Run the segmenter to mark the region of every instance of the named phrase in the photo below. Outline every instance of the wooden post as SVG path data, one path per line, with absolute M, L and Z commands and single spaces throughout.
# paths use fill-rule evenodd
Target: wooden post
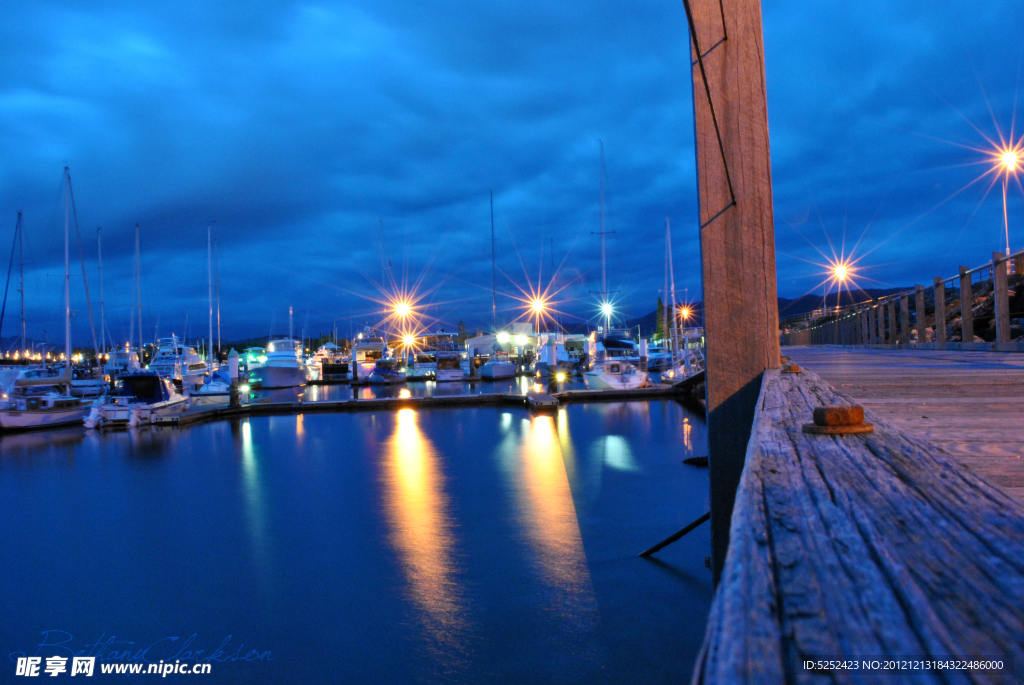
M 893 345 L 897 342 L 896 337 L 897 332 L 896 299 L 890 297 L 888 301 L 888 324 L 887 343 Z
M 867 331 L 866 344 L 871 345 L 875 344 L 875 334 L 877 326 L 875 322 L 876 312 L 876 307 L 872 305 L 867 308 Z
M 683 6 L 689 10 L 695 139 L 706 350 L 706 395 L 709 456 L 713 575 L 717 584 L 726 556 L 733 505 L 742 470 L 764 369 L 780 367 L 773 211 L 764 58 L 760 0 L 691 0 Z
M 885 338 L 885 304 L 883 300 L 879 300 L 876 313 L 877 337 L 877 344 L 884 345 L 886 341 Z
M 993 277 L 994 301 L 996 328 L 996 342 L 1007 343 L 1011 341 L 1007 270 L 1008 266 L 1008 260 L 1007 255 L 993 252 Z
M 946 329 L 945 294 L 944 280 L 939 277 L 934 277 L 935 320 L 935 342 L 943 344 L 947 342 Z
M 915 313 L 917 334 L 919 343 L 924 343 L 928 342 L 926 331 L 926 325 L 927 321 L 925 300 L 924 293 L 924 286 L 920 285 L 915 285 Z
M 962 331 L 961 341 L 965 343 L 972 343 L 974 338 L 973 321 L 973 291 L 971 283 L 971 275 L 969 267 L 959 267 L 960 279 L 960 300 Z
M 899 343 L 906 344 L 910 342 L 909 300 L 909 295 L 905 292 L 901 292 L 899 296 L 900 313 L 899 328 Z

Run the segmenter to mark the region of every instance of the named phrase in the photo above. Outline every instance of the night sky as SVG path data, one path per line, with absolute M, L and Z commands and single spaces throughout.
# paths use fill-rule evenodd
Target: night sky
M 286 332 L 288 305 L 295 308 L 295 330 L 309 335 L 378 321 L 381 277 L 420 284 L 426 312 L 451 329 L 461 317 L 471 328 L 491 326 L 490 191 L 494 190 L 499 320 L 510 320 L 521 312 L 510 295 L 551 278 L 551 257 L 558 268 L 554 286 L 570 321 L 595 320 L 600 278 L 599 139 L 606 155 L 607 282 L 627 318 L 651 312 L 664 285 L 665 215 L 672 219 L 676 289 L 696 300 L 700 288 L 688 38 L 680 2 L 585 3 L 379 0 L 337 3 L 243 2 L 124 3 L 95 1 L 6 3 L 0 33 L 0 261 L 6 266 L 17 210 L 24 210 L 29 336 L 60 337 L 63 267 L 62 168 L 70 166 L 92 299 L 97 305 L 96 228 L 102 225 L 106 306 L 111 333 L 121 341 L 128 335 L 135 223 L 140 223 L 146 336 L 183 332 L 187 315 L 190 337 L 206 332 L 206 227 L 217 229 L 224 339 Z M 857 246 L 862 286 L 913 286 L 985 261 L 1004 248 L 1001 188 L 990 177 L 968 186 L 988 168 L 982 149 L 1011 133 L 1024 57 L 1024 3 L 765 2 L 764 21 L 780 296 L 796 297 L 820 287 L 823 255 Z M 77 244 L 71 231 L 76 344 L 84 344 L 88 329 Z M 1010 240 L 1015 250 L 1024 246 L 1024 192 L 1013 182 L 1009 196 Z M 17 333 L 16 269 L 2 335 Z

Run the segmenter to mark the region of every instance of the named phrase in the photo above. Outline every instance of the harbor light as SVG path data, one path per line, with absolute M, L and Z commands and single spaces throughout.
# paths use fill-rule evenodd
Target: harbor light
M 999 162 L 1006 172 L 1015 172 L 1020 164 L 1020 151 L 1013 149 L 1001 151 L 999 158 Z
M 849 267 L 844 263 L 840 262 L 834 266 L 833 271 L 833 275 L 835 279 L 841 282 L 845 282 L 849 275 Z
M 416 341 L 414 335 L 405 335 L 403 339 L 404 345 L 407 347 L 413 347 Z
M 603 303 L 601 306 L 601 311 L 603 315 L 607 317 L 611 316 L 613 309 L 612 305 L 609 303 Z
M 411 314 L 411 306 L 406 302 L 398 302 L 394 307 L 394 313 L 401 318 L 405 318 Z
M 536 298 L 531 301 L 531 308 L 534 313 L 538 314 L 543 313 L 546 305 L 542 299 Z
M 564 382 L 565 380 L 565 374 L 560 372 L 556 374 L 556 381 L 560 383 Z
M 683 320 L 688 320 L 690 315 L 690 311 L 689 307 L 683 306 L 680 311 L 680 315 Z
M 521 335 L 517 335 L 515 339 L 516 345 L 522 347 L 528 342 L 526 336 Z
M 506 332 L 500 332 L 497 336 L 497 342 L 503 344 L 509 342 L 510 338 L 509 334 Z

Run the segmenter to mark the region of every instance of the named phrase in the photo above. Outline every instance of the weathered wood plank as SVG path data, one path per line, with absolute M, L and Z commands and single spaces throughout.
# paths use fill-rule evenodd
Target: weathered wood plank
M 693 682 L 863 682 L 861 676 L 848 673 L 818 674 L 804 672 L 799 664 L 804 657 L 1003 655 L 1024 664 L 1024 506 L 923 439 L 894 427 L 869 411 L 876 432 L 859 436 L 811 436 L 800 431 L 815 406 L 852 402 L 810 371 L 796 376 L 767 371 L 732 520 L 729 551 Z M 915 682 L 982 682 L 986 676 L 946 672 L 915 675 Z

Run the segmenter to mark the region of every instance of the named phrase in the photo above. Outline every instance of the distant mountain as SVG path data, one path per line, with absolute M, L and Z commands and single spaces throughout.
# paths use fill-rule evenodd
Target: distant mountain
M 778 298 L 780 320 L 802 315 L 822 308 L 823 296 L 810 294 L 794 299 Z M 868 301 L 880 297 L 906 291 L 908 288 L 900 288 L 878 289 L 872 288 L 843 292 L 839 295 L 838 304 L 844 306 L 860 302 Z M 827 306 L 835 307 L 838 299 L 834 293 L 827 296 Z

